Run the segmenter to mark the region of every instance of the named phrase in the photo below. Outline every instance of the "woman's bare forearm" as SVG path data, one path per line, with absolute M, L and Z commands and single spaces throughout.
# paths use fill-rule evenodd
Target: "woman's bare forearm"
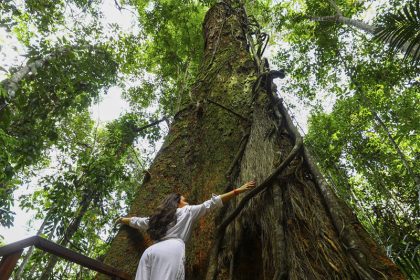
M 131 218 L 121 217 L 117 219 L 116 223 L 120 223 L 125 225 L 129 225 L 130 223 Z
M 240 187 L 233 190 L 224 194 L 220 195 L 220 197 L 223 203 L 224 204 L 230 200 L 234 197 L 239 194 L 247 191 L 255 187 L 255 181 L 249 181 Z
M 235 192 L 234 191 L 230 191 L 230 192 L 225 193 L 221 195 L 220 196 L 221 199 L 223 203 L 224 204 L 230 200 L 235 196 L 236 196 Z

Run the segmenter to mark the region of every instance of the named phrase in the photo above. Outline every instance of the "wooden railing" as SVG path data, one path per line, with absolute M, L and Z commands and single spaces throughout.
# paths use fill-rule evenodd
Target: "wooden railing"
M 128 280 L 132 278 L 126 273 L 118 270 L 97 260 L 90 258 L 43 238 L 39 236 L 34 236 L 23 240 L 9 244 L 0 248 L 0 255 L 2 258 L 0 264 L 0 280 L 7 280 L 11 275 L 24 248 L 32 245 L 39 249 L 85 267 L 112 277 L 112 279 Z

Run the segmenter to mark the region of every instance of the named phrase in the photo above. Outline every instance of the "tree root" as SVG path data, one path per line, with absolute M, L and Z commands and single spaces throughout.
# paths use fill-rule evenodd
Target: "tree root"
M 360 244 L 357 239 L 358 235 L 356 231 L 350 226 L 345 226 L 349 222 L 344 220 L 343 215 L 345 211 L 338 201 L 339 199 L 331 189 L 315 163 L 315 161 L 307 148 L 303 147 L 303 155 L 306 163 L 310 171 L 314 176 L 314 180 L 317 185 L 321 195 L 325 202 L 330 216 L 339 236 L 343 241 L 344 245 L 347 245 L 349 249 L 351 244 Z M 356 247 L 355 250 L 347 250 L 353 267 L 362 279 L 374 279 L 371 273 L 365 270 L 360 263 L 364 261 L 361 260 L 360 254 L 365 254 Z M 286 125 L 294 138 L 302 138 L 294 125 L 287 111 L 284 107 L 280 98 L 278 100 L 275 112 L 284 117 L 286 121 Z
M 212 104 L 213 104 L 223 109 L 236 116 L 247 123 L 250 123 L 250 120 L 247 118 L 243 116 L 238 113 L 237 113 L 231 109 L 230 109 L 219 103 L 208 98 L 205 98 L 205 100 Z
M 239 162 L 243 155 L 245 151 L 246 146 L 248 141 L 247 141 L 250 135 L 249 130 L 242 138 L 241 140 L 239 149 L 233 160 L 226 173 L 226 176 L 231 184 L 232 184 L 233 178 L 232 174 L 235 167 Z
M 242 199 L 239 203 L 235 210 L 231 212 L 227 218 L 221 223 L 217 229 L 216 233 L 216 237 L 212 248 L 210 252 L 208 271 L 207 270 L 206 280 L 211 280 L 215 279 L 217 272 L 217 258 L 219 253 L 220 247 L 224 237 L 226 228 L 240 213 L 246 205 L 248 201 L 271 185 L 278 176 L 289 164 L 296 156 L 300 150 L 303 144 L 302 138 L 300 136 L 295 139 L 295 144 L 293 148 L 284 161 L 277 167 L 273 173 L 269 176 L 259 185 L 247 193 Z

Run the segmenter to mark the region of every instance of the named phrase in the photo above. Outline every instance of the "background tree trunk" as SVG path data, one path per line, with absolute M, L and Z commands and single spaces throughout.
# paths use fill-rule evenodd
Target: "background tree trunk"
M 81 201 L 76 215 L 73 220 L 66 229 L 63 235 L 63 239 L 57 243 L 62 246 L 66 247 L 68 243 L 69 243 L 76 232 L 78 230 L 82 220 L 88 209 L 94 196 L 91 191 L 86 191 Z M 43 270 L 41 277 L 40 275 L 40 280 L 45 280 L 49 279 L 52 272 L 56 264 L 59 260 L 59 257 L 55 255 L 50 255 L 48 262 Z
M 24 258 L 18 269 L 15 274 L 15 278 L 17 279 L 21 279 L 22 278 L 22 274 L 32 255 L 35 248 L 35 246 L 30 246 L 26 253 Z M 39 236 L 43 233 L 44 229 L 48 222 L 50 217 L 49 213 L 47 213 L 41 225 L 36 234 L 38 236 Z
M 268 75 L 258 76 L 269 69 L 260 69 L 249 54 L 246 37 L 247 19 L 243 9 L 236 9 L 220 2 L 208 11 L 204 24 L 205 49 L 202 67 L 191 93 L 193 101 L 177 114 L 163 145 L 149 170 L 150 178 L 140 186 L 129 215 L 148 216 L 166 194 L 176 191 L 182 193 L 193 203 L 199 203 L 210 197 L 211 193 L 223 193 L 234 180 L 235 187 L 250 179 L 256 179 L 258 185 L 265 180 L 289 154 L 299 136 L 281 102 L 271 91 L 271 80 Z M 396 266 L 387 258 L 383 250 L 377 246 L 363 229 L 348 207 L 340 201 L 326 184 L 306 149 L 301 150 L 286 169 L 273 179 L 268 186 L 248 203 L 239 216 L 228 226 L 223 242 L 216 252 L 214 268 L 216 274 L 209 277 L 219 279 L 340 279 L 403 279 Z M 186 279 L 205 279 L 215 228 L 233 209 L 233 202 L 219 212 L 214 224 L 214 215 L 201 220 L 187 245 Z M 147 246 L 147 237 L 128 227 L 122 227 L 105 259 L 106 263 L 133 274 L 137 267 L 140 256 Z

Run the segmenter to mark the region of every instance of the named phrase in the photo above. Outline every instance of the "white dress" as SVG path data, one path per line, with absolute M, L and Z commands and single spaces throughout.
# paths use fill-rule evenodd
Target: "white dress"
M 185 276 L 184 271 L 185 249 L 185 242 L 189 239 L 195 222 L 211 210 L 215 208 L 219 208 L 223 206 L 220 196 L 214 196 L 200 205 L 188 205 L 177 209 L 176 213 L 177 217 L 177 222 L 173 227 L 169 228 L 166 234 L 162 239 L 145 250 L 140 260 L 136 275 L 135 280 L 184 280 Z M 138 229 L 145 230 L 148 228 L 149 217 L 134 217 L 130 219 L 130 226 Z

